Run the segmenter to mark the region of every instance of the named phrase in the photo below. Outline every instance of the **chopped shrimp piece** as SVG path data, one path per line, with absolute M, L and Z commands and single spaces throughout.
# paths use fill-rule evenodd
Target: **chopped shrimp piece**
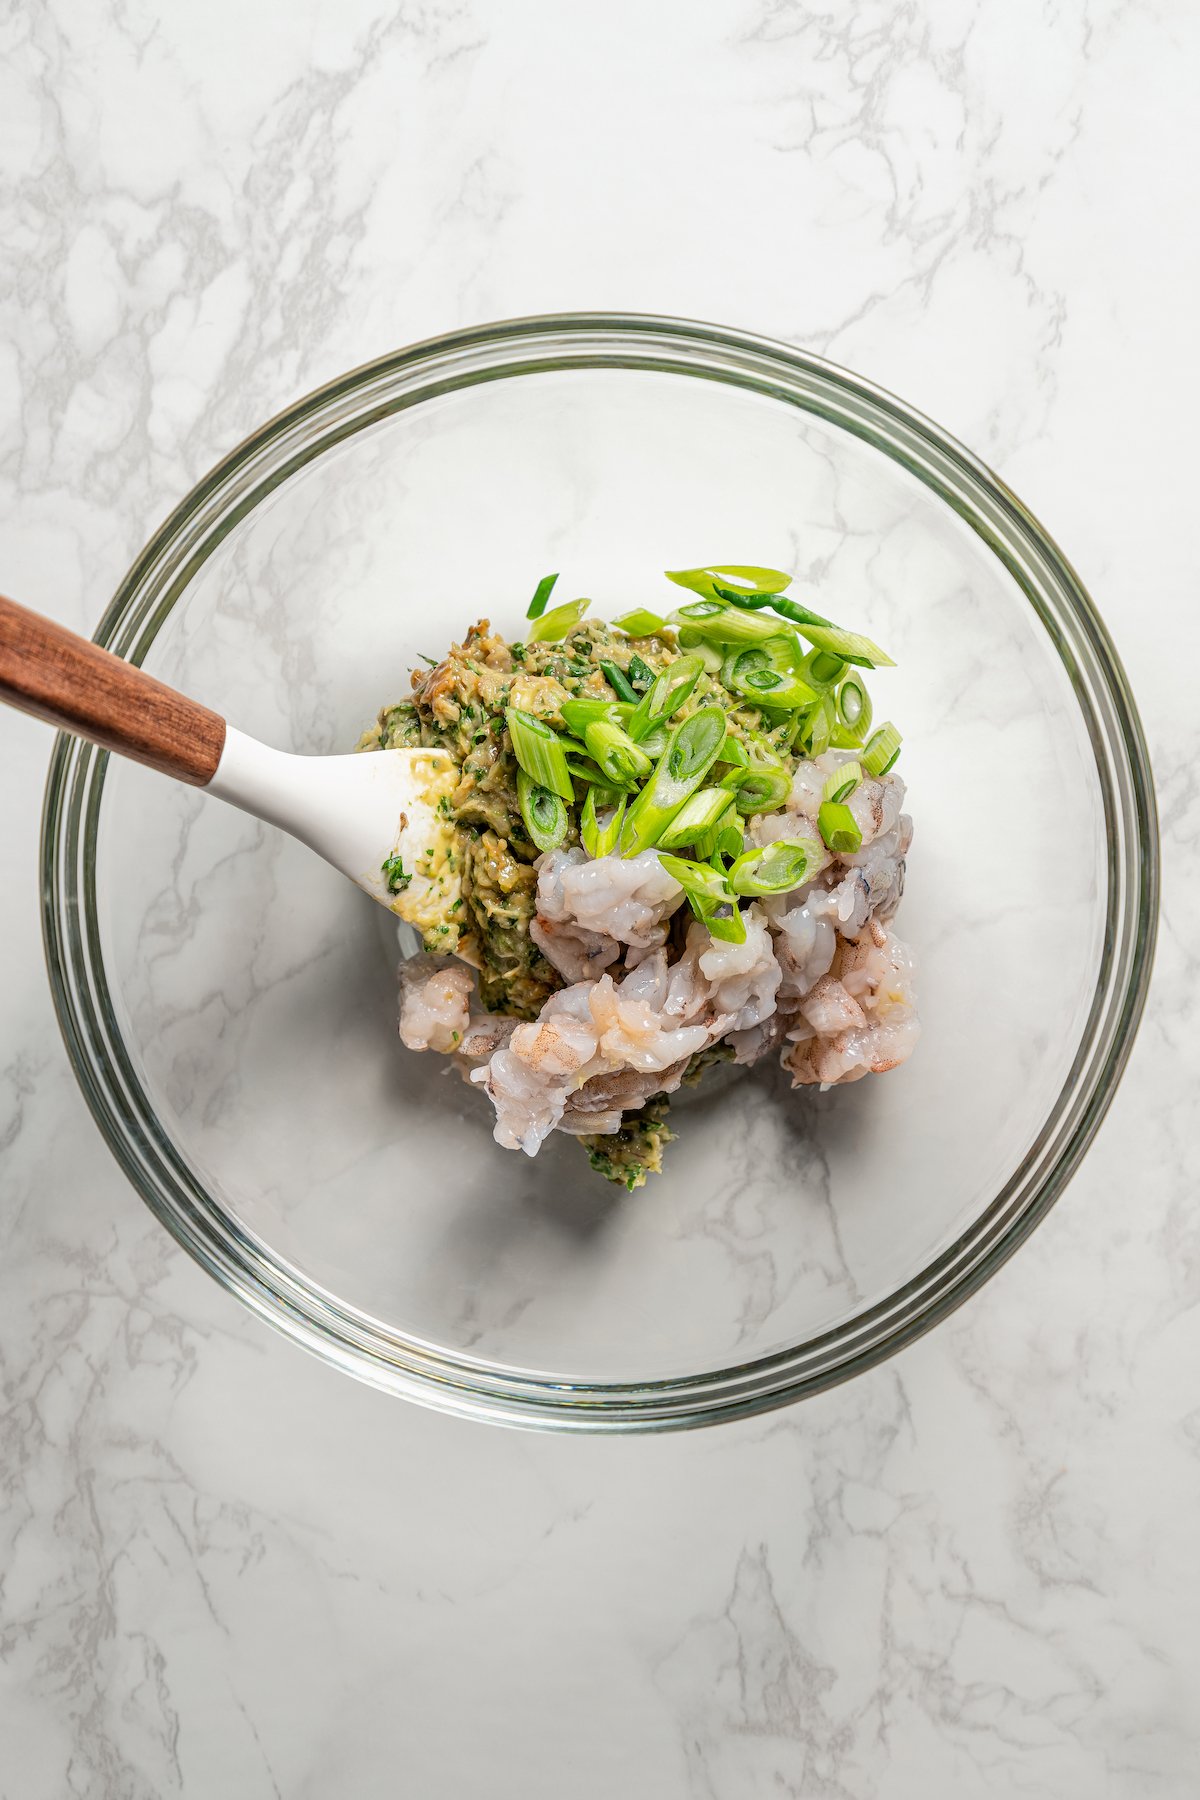
M 799 1013 L 819 1036 L 826 1036 L 865 1024 L 865 1016 L 861 1008 L 840 981 L 829 973 L 818 980 L 800 1002 Z
M 474 992 L 474 976 L 469 968 L 451 959 L 422 960 L 414 959 L 401 967 L 402 1001 L 399 1024 L 400 1037 L 408 1048 L 419 1051 L 432 1050 L 448 1053 L 457 1049 L 467 1029 L 470 1000 Z
M 753 903 L 743 911 L 746 939 L 740 944 L 710 937 L 705 927 L 693 926 L 689 934 L 689 946 L 694 931 L 710 939 L 697 958 L 699 970 L 711 986 L 713 1002 L 720 1011 L 733 1015 L 728 1029 L 747 1029 L 767 1019 L 775 1010 L 775 997 L 782 979 L 782 972 L 774 954 L 767 916 L 759 904 Z
M 660 1072 L 681 1058 L 685 1060 L 706 1046 L 711 1035 L 704 1024 L 687 1025 L 665 1030 L 666 1018 L 644 1000 L 627 998 L 606 974 L 594 985 L 589 1000 L 590 1011 L 598 1032 L 600 1053 L 610 1066 Z
M 489 1061 L 471 1073 L 471 1081 L 484 1087 L 496 1111 L 494 1138 L 501 1146 L 533 1156 L 561 1118 L 565 1104 L 566 1090 L 529 1066 L 510 1048 L 502 1048 L 493 1054 Z
M 584 850 L 573 848 L 551 852 L 538 860 L 537 912 L 530 924 L 530 936 L 553 966 L 572 983 L 595 978 L 620 957 L 620 944 L 607 932 L 582 925 L 575 916 L 564 888 L 564 875 L 587 860 Z
M 822 1034 L 819 1021 L 806 1012 L 802 1023 L 788 1034 L 792 1047 L 783 1054 L 783 1065 L 793 1076 L 793 1085 L 836 1085 L 856 1080 L 868 1073 L 883 1073 L 899 1065 L 911 1054 L 919 1035 L 910 951 L 889 931 L 882 946 L 870 939 L 846 947 L 838 985 L 862 1014 L 862 1024 L 837 1028 L 831 1035 Z

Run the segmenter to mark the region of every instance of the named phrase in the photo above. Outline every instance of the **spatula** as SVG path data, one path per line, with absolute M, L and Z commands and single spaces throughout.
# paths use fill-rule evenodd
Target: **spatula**
M 230 725 L 220 715 L 69 630 L 0 596 L 0 699 L 67 731 L 211 794 L 297 837 L 384 906 L 404 917 L 417 917 L 430 888 L 431 856 L 446 832 L 436 804 L 455 784 L 455 764 L 442 750 L 404 748 L 326 756 L 301 755 L 275 750 Z

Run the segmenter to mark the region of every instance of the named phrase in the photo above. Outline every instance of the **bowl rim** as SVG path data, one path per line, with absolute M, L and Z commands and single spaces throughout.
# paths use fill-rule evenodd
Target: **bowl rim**
M 900 1289 L 812 1339 L 724 1369 L 639 1383 L 591 1381 L 489 1362 L 395 1331 L 305 1278 L 215 1203 L 158 1122 L 124 1045 L 105 977 L 95 902 L 95 849 L 107 754 L 61 733 L 52 752 L 42 821 L 41 892 L 44 947 L 55 1008 L 74 1073 L 102 1134 L 134 1188 L 181 1245 L 217 1280 L 263 1319 L 326 1360 L 380 1388 L 451 1413 L 524 1426 L 599 1431 L 647 1431 L 696 1426 L 759 1412 L 819 1392 L 881 1362 L 945 1318 L 993 1274 L 1051 1209 L 1088 1148 L 1119 1084 L 1144 1007 L 1157 927 L 1160 855 L 1154 792 L 1144 734 L 1124 669 L 1093 602 L 1058 545 L 1005 483 L 951 435 L 881 387 L 815 354 L 761 335 L 687 319 L 638 313 L 572 312 L 501 320 L 429 338 L 354 368 L 273 416 L 214 466 L 168 516 L 130 567 L 99 623 L 93 640 L 139 664 L 204 558 L 266 494 L 337 441 L 402 408 L 483 381 L 565 370 L 623 368 L 699 376 L 758 392 L 829 420 L 886 452 L 954 508 L 1007 567 L 1051 636 L 1087 724 L 1103 797 L 1107 832 L 1107 926 L 1092 1007 L 1064 1086 L 1021 1166 L 961 1236 Z

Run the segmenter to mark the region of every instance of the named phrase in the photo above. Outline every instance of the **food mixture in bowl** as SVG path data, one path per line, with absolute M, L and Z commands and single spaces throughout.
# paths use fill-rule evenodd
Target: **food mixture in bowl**
M 862 671 L 891 664 L 877 645 L 786 598 L 787 574 L 744 564 L 672 572 L 669 578 L 695 597 L 666 618 L 639 608 L 608 625 L 586 618 L 586 599 L 545 610 L 555 576 L 538 585 L 524 641 L 508 643 L 480 620 L 442 660 L 412 673 L 413 698 L 385 708 L 361 748 L 437 748 L 453 759 L 435 797 L 437 832 L 412 869 L 395 855 L 383 866 L 398 915 L 418 930 L 426 952 L 403 965 L 400 1036 L 411 1049 L 443 1052 L 493 1103 L 497 1143 L 533 1156 L 553 1129 L 576 1136 L 597 1173 L 632 1190 L 662 1167 L 670 1094 L 720 1060 L 751 1065 L 775 1053 L 796 1086 L 830 1086 L 889 1070 L 909 1057 L 918 1035 L 911 956 L 893 930 L 912 830 L 895 764 L 902 740 L 890 722 L 876 728 Z

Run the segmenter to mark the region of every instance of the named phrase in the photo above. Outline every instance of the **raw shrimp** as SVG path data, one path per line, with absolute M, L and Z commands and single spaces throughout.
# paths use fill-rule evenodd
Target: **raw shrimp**
M 834 920 L 830 915 L 827 890 L 814 887 L 805 899 L 793 904 L 794 895 L 767 901 L 767 908 L 774 930 L 775 953 L 782 972 L 781 997 L 794 999 L 806 993 L 831 967 L 839 943 Z
M 471 1062 L 486 1061 L 497 1049 L 507 1046 L 518 1023 L 515 1019 L 492 1013 L 472 1013 L 461 1041 L 456 1048 L 456 1058 Z
M 646 951 L 665 943 L 668 919 L 682 901 L 682 888 L 665 870 L 653 849 L 627 859 L 612 855 L 590 860 L 582 848 L 553 851 L 538 860 L 537 914 L 532 935 L 549 959 L 566 975 L 574 972 L 563 964 L 586 965 L 573 978 L 597 975 L 618 957 L 622 945 Z
M 457 1050 L 467 1029 L 470 999 L 474 992 L 475 980 L 473 972 L 461 962 L 441 958 L 414 960 L 401 965 L 402 1000 L 399 1024 L 400 1037 L 408 1048 L 421 1051 L 431 1049 L 445 1053 Z
M 815 841 L 822 860 L 807 867 L 805 882 L 789 895 L 773 897 L 767 904 L 773 927 L 788 943 L 778 951 L 784 972 L 785 991 L 802 992 L 829 969 L 837 936 L 856 938 L 876 914 L 885 920 L 896 912 L 903 890 L 905 859 L 912 840 L 912 820 L 901 811 L 905 788 L 895 774 L 863 781 L 846 802 L 863 834 L 859 850 L 833 856 L 821 845 L 817 822 L 825 780 L 837 767 L 854 759 L 852 753 L 838 751 L 797 766 L 785 812 L 758 817 L 751 830 L 752 841 L 763 846 L 780 838 Z
M 594 984 L 588 1004 L 599 1035 L 599 1051 L 610 1068 L 627 1068 L 660 1072 L 681 1058 L 685 1061 L 707 1045 L 711 1034 L 709 1026 L 703 1023 L 676 1025 L 669 1015 L 655 1009 L 647 1000 L 626 993 L 624 982 L 618 989 L 607 974 Z M 641 971 L 637 970 L 628 980 L 634 980 Z
M 618 1130 L 623 1113 L 637 1110 L 656 1095 L 677 1091 L 691 1058 L 684 1058 L 662 1070 L 646 1073 L 631 1069 L 593 1077 L 570 1098 L 557 1129 L 578 1135 L 608 1133 Z M 615 1123 L 603 1122 L 615 1118 Z
M 818 1036 L 827 1036 L 864 1025 L 866 1021 L 862 1008 L 838 979 L 829 973 L 819 979 L 802 999 L 799 1006 L 800 1016 Z
M 618 986 L 607 973 L 596 982 L 582 982 L 549 997 L 536 1021 L 516 1026 L 508 1045 L 495 1053 L 484 1067 L 473 1070 L 470 1080 L 484 1086 L 496 1109 L 495 1138 L 507 1147 L 520 1147 L 532 1156 L 562 1118 L 571 1097 L 574 1113 L 587 1105 L 579 1098 L 592 1078 L 632 1071 L 651 1080 L 637 1102 L 663 1090 L 670 1071 L 682 1072 L 693 1054 L 706 1046 L 712 1035 L 707 1024 L 685 1025 L 650 1002 L 656 971 L 643 972 L 644 964 Z
M 539 859 L 536 913 L 529 926 L 531 938 L 551 964 L 572 983 L 596 977 L 619 958 L 621 945 L 609 932 L 580 924 L 564 886 L 565 875 L 587 862 L 586 853 L 580 848 L 553 851 Z
M 744 910 L 745 940 L 739 944 L 711 938 L 705 927 L 693 924 L 688 935 L 688 949 L 695 940 L 708 939 L 707 944 L 698 950 L 697 963 L 701 973 L 710 985 L 713 1003 L 722 1014 L 732 1014 L 727 1030 L 744 1030 L 760 1024 L 775 1011 L 775 997 L 783 976 L 774 952 L 766 914 L 760 904 L 754 903 Z
M 792 1016 L 778 1009 L 760 1024 L 730 1033 L 727 1040 L 733 1047 L 735 1064 L 751 1067 L 778 1051 L 792 1022 Z
M 510 1048 L 502 1048 L 493 1054 L 486 1064 L 472 1072 L 470 1081 L 483 1085 L 496 1111 L 494 1138 L 501 1146 L 533 1156 L 561 1118 L 565 1107 L 567 1090 L 563 1084 L 548 1079 Z
M 584 982 L 549 996 L 536 1021 L 516 1025 L 507 1044 L 496 1050 L 487 1062 L 469 1071 L 470 1082 L 483 1086 L 497 1111 L 494 1132 L 497 1143 L 533 1156 L 561 1118 L 571 1087 L 582 1084 L 596 1059 L 597 1040 L 587 1003 L 592 984 Z
M 793 1045 L 783 1056 L 783 1065 L 793 1076 L 793 1085 L 832 1085 L 856 1080 L 868 1073 L 884 1073 L 909 1057 L 919 1036 L 910 951 L 894 934 L 880 927 L 881 943 L 873 933 L 843 951 L 840 973 L 811 1010 L 806 1007 L 802 1023 L 787 1034 Z M 858 1011 L 862 1024 L 838 1023 L 851 1017 L 850 1007 Z M 826 1036 L 824 1028 L 827 1024 L 836 1027 Z

